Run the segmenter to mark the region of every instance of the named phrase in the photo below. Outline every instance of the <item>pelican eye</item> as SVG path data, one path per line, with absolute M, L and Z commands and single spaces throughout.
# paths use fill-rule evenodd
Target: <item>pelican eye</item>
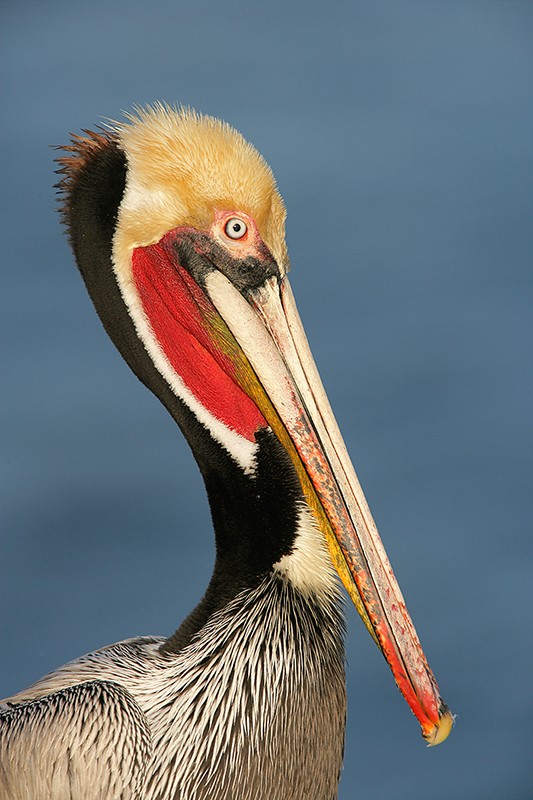
M 224 229 L 227 236 L 230 238 L 235 240 L 242 239 L 245 235 L 247 231 L 247 226 L 244 221 L 236 217 L 229 219 L 226 224 Z

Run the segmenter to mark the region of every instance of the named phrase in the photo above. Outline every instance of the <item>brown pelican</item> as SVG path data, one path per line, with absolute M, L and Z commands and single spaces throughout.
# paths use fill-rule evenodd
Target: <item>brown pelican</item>
M 344 629 L 338 575 L 389 666 L 429 745 L 444 741 L 452 726 L 452 714 L 441 700 L 314 365 L 287 278 L 289 264 L 284 237 L 285 210 L 270 169 L 257 151 L 227 124 L 191 111 L 158 105 L 128 116 L 126 123 L 74 138 L 61 159 L 63 211 L 75 257 L 90 295 L 107 332 L 134 372 L 161 400 L 186 436 L 205 481 L 216 535 L 216 565 L 204 597 L 173 635 L 125 640 L 79 658 L 3 702 L 0 742 L 0 796 L 16 800 L 134 798 L 140 800 L 330 800 L 336 796 L 342 761 L 345 718 Z

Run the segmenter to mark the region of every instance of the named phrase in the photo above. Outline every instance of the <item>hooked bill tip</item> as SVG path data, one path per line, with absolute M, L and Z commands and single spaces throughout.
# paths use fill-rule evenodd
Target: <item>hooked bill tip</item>
M 428 731 L 423 730 L 422 734 L 429 747 L 435 746 L 445 741 L 449 735 L 455 723 L 455 717 L 444 703 L 439 710 L 439 722 L 436 724 Z

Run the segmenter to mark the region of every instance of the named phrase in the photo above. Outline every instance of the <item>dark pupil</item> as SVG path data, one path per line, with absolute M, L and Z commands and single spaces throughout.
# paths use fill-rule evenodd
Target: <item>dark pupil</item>
M 235 233 L 239 233 L 241 229 L 241 224 L 239 223 L 234 223 L 232 227 L 232 228 Z

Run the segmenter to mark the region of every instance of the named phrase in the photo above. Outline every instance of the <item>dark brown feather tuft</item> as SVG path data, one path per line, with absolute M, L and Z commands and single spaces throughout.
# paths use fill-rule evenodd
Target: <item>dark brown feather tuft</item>
M 70 213 L 70 202 L 72 190 L 81 175 L 92 161 L 97 158 L 111 145 L 115 145 L 118 137 L 115 133 L 104 128 L 98 128 L 97 132 L 83 129 L 83 135 L 71 134 L 71 144 L 55 148 L 65 154 L 54 160 L 59 166 L 55 173 L 61 176 L 55 187 L 58 191 L 59 210 L 63 223 L 69 225 Z

